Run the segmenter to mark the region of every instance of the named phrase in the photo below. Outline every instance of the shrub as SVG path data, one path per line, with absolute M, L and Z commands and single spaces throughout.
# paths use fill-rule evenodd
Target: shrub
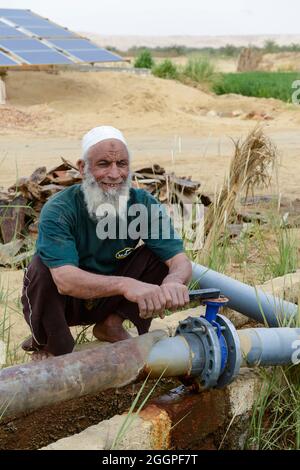
M 215 69 L 213 64 L 206 58 L 191 58 L 186 65 L 183 70 L 183 76 L 187 77 L 196 82 L 211 81 L 215 75 Z
M 169 79 L 177 79 L 178 77 L 178 71 L 176 66 L 171 60 L 167 59 L 162 62 L 154 67 L 153 67 L 152 71 L 153 75 L 154 75 L 160 78 Z
M 134 66 L 134 67 L 139 68 L 146 68 L 151 69 L 154 65 L 154 60 L 153 60 L 151 52 L 149 50 L 145 49 L 146 50 L 141 51 L 135 61 Z

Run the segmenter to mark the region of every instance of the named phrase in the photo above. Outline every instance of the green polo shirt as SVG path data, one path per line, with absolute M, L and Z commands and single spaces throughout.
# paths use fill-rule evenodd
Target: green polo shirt
M 128 204 L 127 230 L 119 232 L 119 224 L 117 224 L 116 235 L 104 239 L 103 235 L 99 236 L 99 228 L 97 220 L 92 220 L 87 211 L 82 190 L 80 184 L 76 184 L 58 193 L 50 198 L 42 209 L 39 222 L 39 230 L 36 248 L 36 252 L 41 258 L 44 264 L 51 268 L 66 265 L 73 265 L 88 271 L 101 274 L 111 274 L 116 271 L 121 260 L 130 254 L 141 239 L 163 262 L 184 251 L 182 241 L 177 234 L 170 219 L 160 203 L 149 193 L 145 190 L 131 188 Z M 135 204 L 143 204 L 143 222 L 147 219 L 147 223 L 143 224 L 142 234 L 140 233 L 138 224 L 133 222 L 138 220 L 130 213 L 130 209 L 136 209 Z M 139 232 L 141 237 L 136 238 Z

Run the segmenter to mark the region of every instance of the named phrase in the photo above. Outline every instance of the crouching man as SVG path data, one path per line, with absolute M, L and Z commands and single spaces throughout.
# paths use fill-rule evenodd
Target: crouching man
M 33 358 L 39 359 L 52 355 L 56 356 L 72 352 L 74 341 L 69 326 L 94 324 L 93 335 L 101 341 L 116 342 L 130 337 L 121 323 L 128 318 L 136 327 L 139 334 L 145 334 L 149 329 L 154 314 L 162 316 L 165 308 L 174 310 L 189 303 L 187 284 L 191 277 L 192 270 L 190 262 L 184 253 L 182 240 L 177 235 L 169 218 L 157 200 L 146 191 L 130 187 L 130 155 L 123 134 L 118 130 L 108 125 L 91 129 L 82 140 L 83 154 L 77 165 L 84 181 L 64 190 L 51 197 L 42 209 L 39 224 L 39 231 L 35 254 L 25 273 L 22 296 L 23 312 L 31 331 L 31 337 L 23 343 L 23 349 L 33 352 Z

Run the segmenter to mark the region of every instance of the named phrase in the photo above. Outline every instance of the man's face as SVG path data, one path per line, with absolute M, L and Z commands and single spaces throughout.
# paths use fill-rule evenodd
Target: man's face
M 116 139 L 107 139 L 91 147 L 88 154 L 89 168 L 90 172 L 97 182 L 100 188 L 106 193 L 117 193 L 122 187 L 126 181 L 129 175 L 129 155 L 126 146 L 120 141 Z M 82 175 L 84 166 L 83 162 L 78 166 Z

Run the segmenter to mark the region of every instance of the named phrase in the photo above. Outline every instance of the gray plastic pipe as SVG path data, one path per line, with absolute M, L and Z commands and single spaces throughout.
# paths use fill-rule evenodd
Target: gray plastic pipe
M 228 307 L 261 323 L 266 323 L 271 327 L 277 327 L 283 325 L 286 320 L 290 320 L 298 313 L 298 307 L 295 303 L 288 302 L 257 289 L 199 264 L 193 263 L 193 281 L 198 281 L 200 288 L 218 288 L 224 296 L 229 298 Z
M 300 328 L 251 328 L 237 331 L 240 341 L 243 362 L 242 365 L 251 366 L 266 366 L 277 365 L 300 364 Z
M 242 360 L 241 365 L 250 367 L 263 366 L 291 365 L 300 363 L 300 328 L 293 328 L 284 327 L 280 328 L 250 328 L 237 331 L 240 344 L 235 346 L 239 348 Z M 159 377 L 164 370 L 164 376 L 187 376 L 191 374 L 192 361 L 196 351 L 195 344 L 191 348 L 183 336 L 176 336 L 174 337 L 164 338 L 153 345 L 148 358 L 146 369 L 151 371 L 151 377 Z

